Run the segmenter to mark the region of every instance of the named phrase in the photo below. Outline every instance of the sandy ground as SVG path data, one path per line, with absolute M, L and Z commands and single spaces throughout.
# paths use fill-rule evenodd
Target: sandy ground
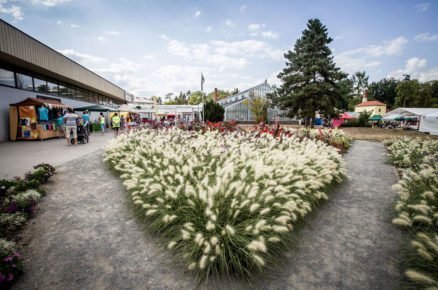
M 128 206 L 126 193 L 119 179 L 102 161 L 102 151 L 97 151 L 58 167 L 58 171 L 48 188 L 48 194 L 40 204 L 40 211 L 25 230 L 23 242 L 24 275 L 19 278 L 13 289 L 195 289 L 194 275 L 185 272 L 185 268 L 163 245 L 157 238 L 143 230 Z M 201 289 L 386 289 L 398 289 L 401 275 L 398 268 L 400 232 L 391 224 L 390 210 L 396 197 L 390 188 L 397 180 L 395 169 L 386 162 L 385 150 L 381 143 L 356 140 L 351 150 L 346 156 L 348 179 L 330 195 L 330 200 L 317 209 L 300 231 L 292 234 L 297 238 L 294 250 L 285 254 L 283 265 L 271 272 L 264 278 L 256 279 L 252 285 L 234 279 L 211 281 L 203 285 Z

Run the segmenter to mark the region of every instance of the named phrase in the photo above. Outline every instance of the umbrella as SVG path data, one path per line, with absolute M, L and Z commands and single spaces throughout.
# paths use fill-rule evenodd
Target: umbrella
M 393 120 L 399 121 L 404 120 L 404 117 L 402 115 L 394 114 L 395 115 L 390 115 L 382 118 L 382 120 L 387 121 L 395 121 Z
M 340 117 L 340 119 L 353 119 L 353 117 L 346 113 L 343 113 Z
M 372 116 L 369 120 L 372 121 L 378 121 L 382 119 L 382 116 L 380 115 L 376 115 Z

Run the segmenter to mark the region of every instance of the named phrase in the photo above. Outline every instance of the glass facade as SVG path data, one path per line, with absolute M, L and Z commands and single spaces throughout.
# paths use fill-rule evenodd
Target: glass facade
M 26 90 L 33 91 L 33 78 L 30 76 L 24 74 L 16 73 L 17 83 L 17 88 Z
M 7 86 L 30 91 L 39 92 L 46 94 L 82 101 L 91 103 L 104 105 L 112 107 L 117 107 L 125 102 L 121 100 L 117 100 L 73 85 L 39 75 L 34 75 L 30 72 L 23 71 L 22 69 L 14 69 L 7 65 L 0 64 L 0 85 Z
M 3 69 L 0 68 L 0 84 L 8 86 L 15 87 L 15 81 L 14 72 L 12 71 L 7 70 Z
M 224 120 L 249 121 L 255 122 L 255 116 L 246 104 L 244 100 L 250 98 L 255 98 L 259 97 L 263 98 L 267 98 L 267 94 L 272 93 L 273 91 L 272 87 L 266 83 L 260 85 L 232 96 L 226 99 L 219 102 L 225 109 L 225 113 Z M 283 111 L 282 111 L 275 107 L 269 107 L 268 110 L 268 121 L 290 121 L 291 119 L 287 117 L 283 117 Z

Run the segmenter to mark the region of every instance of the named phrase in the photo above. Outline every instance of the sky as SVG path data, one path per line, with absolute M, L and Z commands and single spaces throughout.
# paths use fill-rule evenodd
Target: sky
M 133 94 L 140 97 L 162 96 L 172 92 L 200 90 L 201 72 L 205 77 L 204 91 L 209 92 L 215 88 L 230 90 L 237 88 L 243 90 L 261 83 L 267 79 L 270 84 L 281 84 L 276 77 L 285 66 L 284 53 L 291 49 L 304 30 L 309 19 L 318 18 L 326 26 L 333 41 L 330 45 L 336 65 L 349 74 L 365 70 L 371 82 L 387 77 L 402 78 L 405 73 L 422 82 L 438 78 L 438 1 L 392 0 L 379 1 L 323 0 L 256 1 L 244 0 L 189 0 L 183 1 L 155 0 L 0 0 L 0 18 Z

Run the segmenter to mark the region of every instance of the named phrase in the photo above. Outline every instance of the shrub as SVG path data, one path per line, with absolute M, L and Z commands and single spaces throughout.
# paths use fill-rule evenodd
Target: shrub
M 205 113 L 205 119 L 206 121 L 215 122 L 219 122 L 223 121 L 224 117 L 224 108 L 220 105 L 212 101 L 207 101 L 209 102 L 206 102 L 204 107 Z
M 19 260 L 20 255 L 17 250 L 16 246 L 14 242 L 5 240 L 0 238 L 0 286 L 10 284 L 14 279 L 21 271 L 22 266 Z
M 195 271 L 202 279 L 214 274 L 230 274 L 247 277 L 261 272 L 285 254 L 290 234 L 299 222 L 305 218 L 321 200 L 326 199 L 329 187 L 341 180 L 345 173 L 342 157 L 335 149 L 317 140 L 301 139 L 294 136 L 280 140 L 269 134 L 258 136 L 252 133 L 232 132 L 222 134 L 217 131 L 197 132 L 176 130 L 145 130 L 128 133 L 113 140 L 106 149 L 105 158 L 119 172 L 140 216 L 144 218 L 150 229 L 161 234 L 168 248 L 175 251 L 186 261 L 188 269 Z
M 10 235 L 10 233 L 14 232 L 20 228 L 26 221 L 27 219 L 25 214 L 17 212 L 19 213 L 0 213 L 0 235 L 4 237 Z

